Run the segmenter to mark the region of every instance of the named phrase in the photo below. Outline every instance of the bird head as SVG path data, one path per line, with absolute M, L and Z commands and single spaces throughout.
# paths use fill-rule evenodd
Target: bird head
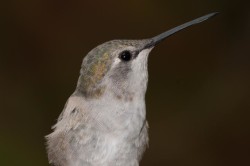
M 147 65 L 148 56 L 151 50 L 159 43 L 168 37 L 177 32 L 185 28 L 190 26 L 201 22 L 217 14 L 218 13 L 212 13 L 196 19 L 176 27 L 152 38 L 140 40 L 113 40 L 102 44 L 91 50 L 83 60 L 81 70 L 80 76 L 78 82 L 76 92 L 83 94 L 87 98 L 98 98 L 104 94 L 112 95 L 119 99 L 126 99 L 127 101 L 131 100 L 135 96 L 144 96 L 146 91 L 147 85 L 148 76 Z

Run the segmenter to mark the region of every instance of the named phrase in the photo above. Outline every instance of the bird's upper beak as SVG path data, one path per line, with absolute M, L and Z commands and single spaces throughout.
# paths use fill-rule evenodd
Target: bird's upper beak
M 198 18 L 188 22 L 176 27 L 171 29 L 156 36 L 152 38 L 151 38 L 150 42 L 145 45 L 142 50 L 145 49 L 153 47 L 168 37 L 174 34 L 175 33 L 180 31 L 188 27 L 202 22 L 218 14 L 218 12 L 214 12 Z

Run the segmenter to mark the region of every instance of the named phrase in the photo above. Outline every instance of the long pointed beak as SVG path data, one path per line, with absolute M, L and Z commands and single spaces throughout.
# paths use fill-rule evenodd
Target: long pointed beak
M 180 31 L 188 27 L 202 22 L 218 14 L 218 12 L 214 12 L 198 18 L 183 24 L 167 31 L 156 36 L 152 38 L 151 39 L 150 43 L 146 44 L 144 48 L 143 49 L 149 48 L 153 47 L 168 37 L 174 34 L 175 33 Z

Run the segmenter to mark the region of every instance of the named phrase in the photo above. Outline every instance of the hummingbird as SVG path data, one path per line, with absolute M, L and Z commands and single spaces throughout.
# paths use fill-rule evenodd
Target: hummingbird
M 155 46 L 162 41 L 175 33 L 192 25 L 200 23 L 217 14 L 218 13 L 211 13 L 188 22 L 158 35 L 152 38 L 139 40 L 114 40 L 103 43 L 90 51 L 84 58 L 81 66 L 80 75 L 74 92 L 68 99 L 61 114 L 60 114 L 56 124 L 52 127 L 53 132 L 46 136 L 49 163 L 58 166 L 138 166 L 144 152 L 148 145 L 148 124 L 146 118 L 146 113 L 145 96 L 147 88 L 148 76 L 148 55 Z

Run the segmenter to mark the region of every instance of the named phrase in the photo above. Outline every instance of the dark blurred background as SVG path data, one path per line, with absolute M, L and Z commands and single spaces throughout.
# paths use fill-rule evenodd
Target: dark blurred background
M 9 0 L 0 2 L 0 90 L 1 112 L 0 127 L 1 131 L 0 140 L 0 166 L 48 166 L 44 136 L 51 132 L 50 128 L 55 122 L 67 99 L 74 90 L 79 73 L 82 58 L 93 48 L 99 44 L 112 39 L 139 39 L 151 37 L 175 26 L 211 12 L 219 11 L 220 15 L 210 20 L 181 32 L 171 37 L 154 49 L 149 59 L 149 85 L 147 95 L 147 116 L 150 126 L 150 145 L 141 163 L 142 166 L 162 165 L 177 166 L 225 166 L 250 165 L 250 87 L 250 6 L 247 1 L 205 0 L 194 0 L 190 1 L 176 0 L 136 0 L 118 1 L 114 0 L 98 1 L 71 0 Z

